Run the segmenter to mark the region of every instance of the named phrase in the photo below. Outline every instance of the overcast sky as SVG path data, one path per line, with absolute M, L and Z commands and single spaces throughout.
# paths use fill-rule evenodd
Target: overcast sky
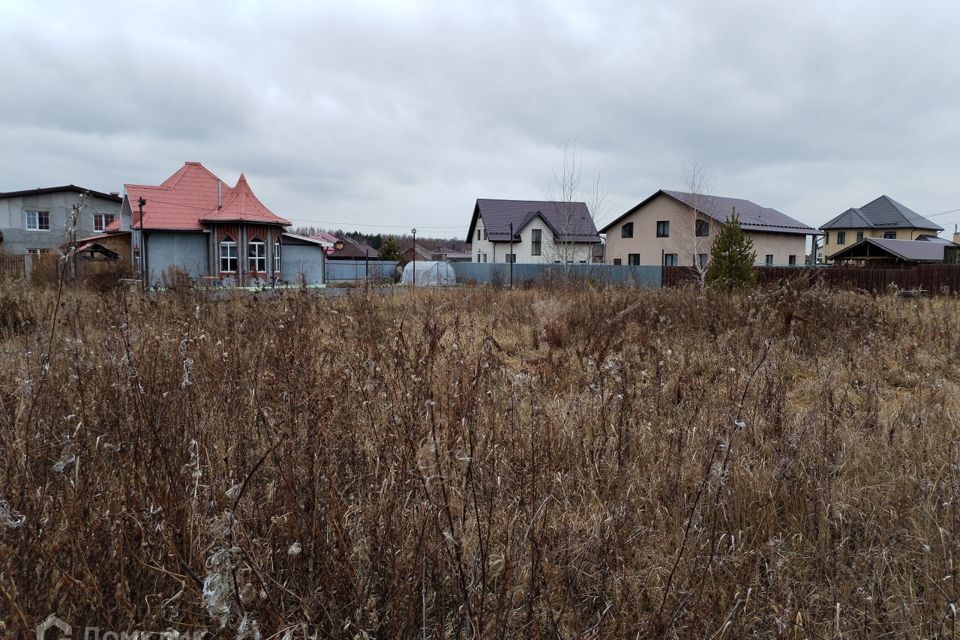
M 464 236 L 475 198 L 543 199 L 562 161 L 564 144 L 576 141 L 586 183 L 599 173 L 607 196 L 598 227 L 661 188 L 684 188 L 684 168 L 695 161 L 705 170 L 712 194 L 746 198 L 781 211 L 815 227 L 847 209 L 886 194 L 924 215 L 960 208 L 960 4 L 941 2 L 622 1 L 426 2 L 34 2 L 0 1 L 0 191 L 74 183 L 98 190 L 118 191 L 124 183 L 158 184 L 187 161 L 199 161 L 232 185 L 242 171 L 261 200 L 276 213 L 305 226 L 400 232 L 415 225 L 423 235 Z M 932 218 L 951 232 L 960 212 Z

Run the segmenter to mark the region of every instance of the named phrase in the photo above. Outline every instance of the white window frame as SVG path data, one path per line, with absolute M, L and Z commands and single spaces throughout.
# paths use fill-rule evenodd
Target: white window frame
M 113 223 L 116 219 L 115 214 L 99 213 L 94 213 L 93 231 L 104 231 L 106 227 Z
M 266 273 L 267 269 L 266 254 L 266 243 L 256 237 L 249 241 L 247 254 L 248 264 L 247 268 L 249 272 Z
M 236 273 L 238 265 L 238 259 L 237 242 L 233 240 L 229 235 L 219 242 L 219 265 L 221 273 Z M 225 254 L 225 249 L 228 250 Z M 228 267 L 225 270 L 224 266 Z
M 25 229 L 32 231 L 50 231 L 50 212 L 47 210 L 25 210 Z M 46 219 L 46 228 L 40 226 L 40 215 L 45 213 Z M 33 220 L 33 224 L 31 227 L 31 217 Z

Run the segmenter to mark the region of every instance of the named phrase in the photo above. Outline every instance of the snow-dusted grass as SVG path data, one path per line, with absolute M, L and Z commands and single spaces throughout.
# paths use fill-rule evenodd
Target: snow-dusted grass
M 198 294 L 65 293 L 53 328 L 54 292 L 0 287 L 0 618 L 17 638 L 51 614 L 107 629 L 209 629 L 225 637 L 302 638 L 304 628 L 323 637 L 944 637 L 956 633 L 960 482 L 960 304 L 956 299 L 910 300 L 787 290 L 699 298 L 694 290 L 414 291 L 395 296 L 328 299 L 302 292 L 207 301 Z

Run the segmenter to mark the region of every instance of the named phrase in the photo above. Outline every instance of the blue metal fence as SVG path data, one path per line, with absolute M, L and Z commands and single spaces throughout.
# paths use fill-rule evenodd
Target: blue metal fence
M 570 281 L 579 282 L 590 282 L 603 285 L 630 286 L 641 288 L 657 288 L 661 286 L 662 270 L 660 266 L 605 265 L 599 264 L 513 264 L 513 282 L 515 286 L 531 283 L 541 283 Z M 502 263 L 452 263 L 459 284 L 510 284 L 510 265 Z
M 372 282 L 395 281 L 397 272 L 396 268 L 399 262 L 380 260 L 327 260 L 327 283 L 344 282 L 362 282 L 367 281 Z

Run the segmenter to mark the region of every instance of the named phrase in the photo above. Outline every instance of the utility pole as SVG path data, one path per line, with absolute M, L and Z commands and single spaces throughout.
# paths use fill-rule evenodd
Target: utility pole
M 513 248 L 514 235 L 513 228 L 513 224 L 512 221 L 509 225 L 510 231 L 510 249 L 509 260 L 510 264 L 509 268 L 510 276 L 510 288 L 513 289 L 513 267 L 515 260 L 515 256 Z
M 143 208 L 147 203 L 146 199 L 140 196 L 137 201 L 139 213 L 139 237 L 140 251 L 139 260 L 140 264 L 138 265 L 140 269 L 143 289 L 147 289 L 147 277 L 145 269 L 145 251 L 143 215 Z
M 78 260 L 77 256 L 76 229 L 79 220 L 80 206 L 75 204 L 72 208 L 71 215 L 71 222 L 68 232 L 69 254 L 71 262 L 72 279 L 76 281 L 78 273 Z M 83 201 L 83 194 L 81 194 L 81 205 Z
M 416 286 L 416 229 L 414 228 L 412 229 L 413 241 L 413 259 L 412 276 L 413 274 L 412 283 L 415 288 Z

